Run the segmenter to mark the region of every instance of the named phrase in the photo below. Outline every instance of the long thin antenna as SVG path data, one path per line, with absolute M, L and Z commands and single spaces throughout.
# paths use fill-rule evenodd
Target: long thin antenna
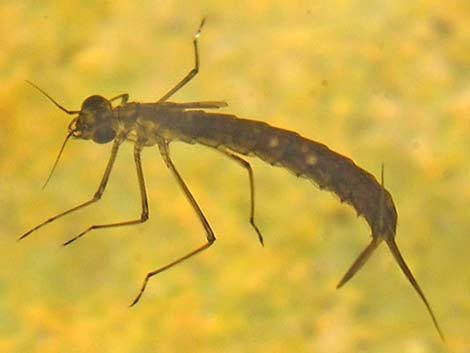
M 61 147 L 58 155 L 50 172 L 42 188 L 43 189 L 45 188 L 53 174 L 55 170 L 62 153 L 64 149 L 66 144 L 72 135 L 74 131 L 70 131 L 67 135 Z
M 30 81 L 26 80 L 25 81 L 25 82 L 31 85 L 45 96 L 57 107 L 61 110 L 70 115 L 78 114 L 81 112 L 79 111 L 75 111 L 66 109 L 66 108 L 61 105 L 51 97 L 51 96 L 38 86 Z M 48 183 L 53 174 L 55 170 L 59 160 L 67 142 L 72 135 L 73 135 L 73 131 L 70 131 L 67 135 L 60 149 L 59 153 L 49 174 L 45 182 L 42 187 L 42 189 L 44 189 Z
M 29 84 L 35 88 L 48 98 L 50 101 L 60 109 L 69 115 L 81 113 L 78 111 L 69 110 L 65 108 L 57 102 L 48 94 L 42 89 L 30 81 L 26 80 L 24 81 Z

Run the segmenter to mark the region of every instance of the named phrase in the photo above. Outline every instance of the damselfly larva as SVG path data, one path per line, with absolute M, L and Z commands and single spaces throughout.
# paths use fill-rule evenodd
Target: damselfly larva
M 325 145 L 305 138 L 294 132 L 274 127 L 262 122 L 239 118 L 234 115 L 207 112 L 201 109 L 214 109 L 227 106 L 225 102 L 213 101 L 178 103 L 166 101 L 176 92 L 191 80 L 199 71 L 198 39 L 203 25 L 203 19 L 193 39 L 195 65 L 183 79 L 155 103 L 128 102 L 128 94 L 122 94 L 110 99 L 95 95 L 85 98 L 80 110 L 67 110 L 41 89 L 30 82 L 60 109 L 70 115 L 76 115 L 69 125 L 67 135 L 51 173 L 54 169 L 67 142 L 71 137 L 93 141 L 100 144 L 113 142 L 110 157 L 98 188 L 91 199 L 50 218 L 23 234 L 21 240 L 45 225 L 99 200 L 105 191 L 119 148 L 124 141 L 134 142 L 134 159 L 140 191 L 142 209 L 140 218 L 116 223 L 92 225 L 65 243 L 69 244 L 91 231 L 96 229 L 126 226 L 145 222 L 149 217 L 146 190 L 140 156 L 143 148 L 157 145 L 166 166 L 170 169 L 205 229 L 207 242 L 189 253 L 162 267 L 147 274 L 140 290 L 131 305 L 137 304 L 150 278 L 209 248 L 217 238 L 203 212 L 170 158 L 169 145 L 171 141 L 181 141 L 192 144 L 197 143 L 217 149 L 241 165 L 248 172 L 250 188 L 250 222 L 263 244 L 263 238 L 254 220 L 254 188 L 253 173 L 250 164 L 238 155 L 256 156 L 268 163 L 282 167 L 313 182 L 320 188 L 333 192 L 344 202 L 352 206 L 360 216 L 364 217 L 371 229 L 372 241 L 356 260 L 339 283 L 338 288 L 345 284 L 362 267 L 379 244 L 385 241 L 401 269 L 424 303 L 440 336 L 443 336 L 433 312 L 424 294 L 404 260 L 395 242 L 397 212 L 391 195 L 375 177 L 355 164 L 352 160 L 331 150 Z M 118 100 L 119 104 L 113 107 L 111 103 Z

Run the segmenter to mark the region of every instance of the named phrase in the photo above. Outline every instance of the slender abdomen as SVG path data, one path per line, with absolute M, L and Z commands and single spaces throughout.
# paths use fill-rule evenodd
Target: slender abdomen
M 309 179 L 317 184 L 319 188 L 328 190 L 336 194 L 341 201 L 350 204 L 362 216 L 366 219 L 370 226 L 374 237 L 395 236 L 397 214 L 391 195 L 377 181 L 375 177 L 355 164 L 352 160 L 331 150 L 325 145 L 305 138 L 294 132 L 274 127 L 262 122 L 238 118 L 232 115 L 211 113 L 200 111 L 187 111 L 173 119 L 167 119 L 165 128 L 172 130 L 175 136 L 179 139 L 189 143 L 199 143 L 216 148 L 226 148 L 240 154 L 247 155 L 254 155 L 271 164 L 286 168 L 295 174 Z

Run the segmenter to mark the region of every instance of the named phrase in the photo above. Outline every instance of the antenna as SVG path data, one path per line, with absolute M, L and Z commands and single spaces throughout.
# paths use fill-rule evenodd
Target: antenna
M 48 176 L 42 188 L 43 191 L 53 174 L 55 170 L 59 160 L 61 156 L 66 144 L 72 135 L 74 131 L 70 131 L 67 135 L 61 147 L 58 155 Z
M 24 81 L 32 86 L 44 95 L 55 105 L 60 109 L 69 115 L 76 114 L 80 113 L 80 111 L 75 111 L 69 110 L 65 108 L 57 102 L 48 94 L 42 89 L 38 86 L 31 82 L 31 81 L 26 80 Z
M 70 115 L 77 114 L 81 113 L 78 111 L 69 110 L 65 108 L 52 98 L 51 96 L 38 86 L 30 81 L 26 80 L 25 81 L 25 82 L 31 85 L 45 96 L 57 107 L 61 110 Z M 73 130 L 67 134 L 67 135 L 60 149 L 59 153 L 49 174 L 42 188 L 43 189 L 45 188 L 53 174 L 67 142 L 73 134 Z

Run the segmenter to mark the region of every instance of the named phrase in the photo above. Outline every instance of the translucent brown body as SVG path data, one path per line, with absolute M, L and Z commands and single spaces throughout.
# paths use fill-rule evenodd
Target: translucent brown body
M 344 202 L 354 207 L 358 214 L 366 219 L 374 234 L 378 237 L 388 234 L 392 236 L 396 233 L 397 213 L 390 193 L 379 184 L 374 176 L 356 165 L 352 160 L 329 149 L 326 145 L 307 139 L 294 132 L 274 127 L 262 122 L 239 118 L 233 115 L 210 113 L 198 110 L 179 109 L 177 105 L 170 109 L 153 104 L 131 103 L 121 108 L 117 108 L 117 116 L 128 117 L 133 123 L 122 125 L 130 126 L 136 123 L 137 140 L 146 145 L 156 144 L 155 137 L 164 139 L 168 141 L 179 140 L 189 143 L 197 143 L 220 149 L 227 149 L 239 154 L 258 157 L 272 165 L 283 167 L 298 176 L 307 178 L 323 189 L 333 192 Z
M 69 132 L 52 170 L 53 171 L 67 141 L 71 137 L 93 141 L 97 143 L 113 143 L 112 151 L 99 187 L 91 199 L 46 220 L 22 235 L 21 240 L 40 228 L 66 215 L 98 201 L 105 191 L 119 148 L 124 141 L 132 141 L 134 145 L 134 157 L 141 198 L 141 215 L 139 219 L 108 224 L 93 225 L 63 244 L 67 245 L 93 230 L 97 229 L 127 226 L 145 222 L 149 218 L 148 202 L 140 155 L 143 148 L 157 145 L 165 163 L 172 173 L 197 215 L 206 233 L 207 243 L 168 264 L 148 273 L 137 296 L 131 305 L 138 302 L 150 278 L 209 248 L 216 239 L 214 232 L 199 205 L 173 163 L 170 156 L 169 144 L 173 141 L 202 144 L 219 150 L 248 170 L 251 197 L 250 222 L 263 244 L 263 238 L 254 220 L 254 185 L 253 172 L 250 164 L 238 155 L 256 156 L 270 164 L 284 168 L 315 183 L 319 188 L 327 190 L 337 195 L 341 201 L 353 207 L 359 216 L 364 217 L 371 229 L 372 241 L 360 255 L 338 284 L 338 288 L 345 284 L 362 267 L 379 244 L 385 241 L 399 266 L 424 303 L 439 334 L 443 336 L 433 312 L 424 294 L 402 256 L 395 242 L 397 212 L 391 195 L 375 177 L 355 164 L 351 159 L 331 150 L 325 145 L 303 137 L 294 132 L 274 127 L 262 122 L 240 118 L 234 115 L 209 112 L 202 109 L 214 109 L 226 106 L 224 102 L 215 101 L 182 103 L 170 103 L 166 100 L 195 76 L 199 66 L 197 41 L 203 21 L 193 41 L 195 52 L 195 67 L 174 87 L 155 103 L 127 102 L 128 97 L 126 93 L 110 99 L 95 95 L 85 99 L 80 110 L 70 111 L 60 105 L 42 90 L 33 84 L 58 107 L 69 115 L 77 115 L 69 125 Z M 113 107 L 112 102 L 119 99 L 121 103 Z

